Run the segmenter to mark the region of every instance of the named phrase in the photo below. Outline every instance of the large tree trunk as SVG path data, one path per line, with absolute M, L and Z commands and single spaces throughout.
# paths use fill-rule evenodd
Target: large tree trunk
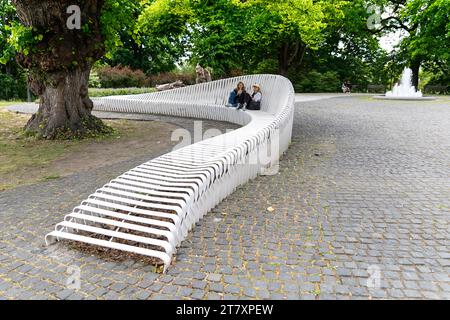
M 296 42 L 291 44 L 287 43 L 283 44 L 279 50 L 278 57 L 278 73 L 284 76 L 287 76 L 290 68 L 296 61 L 299 66 L 303 59 L 306 49 L 306 45 L 300 42 Z
M 33 27 L 33 32 L 40 35 L 41 39 L 27 54 L 19 54 L 17 58 L 19 63 L 30 70 L 29 82 L 30 88 L 40 99 L 39 111 L 30 119 L 25 129 L 47 139 L 80 137 L 86 134 L 104 133 L 110 130 L 98 119 L 91 115 L 93 104 L 88 95 L 88 83 L 91 65 L 104 54 L 104 49 L 100 18 L 104 0 L 13 0 L 21 23 L 26 26 Z M 73 5 L 78 5 L 80 9 L 80 24 L 86 29 L 69 28 L 67 23 L 70 16 L 67 12 L 67 8 Z
M 289 44 L 285 43 L 287 44 L 282 45 L 280 49 L 279 48 L 278 59 L 278 72 L 280 75 L 287 76 L 289 67 L 288 63 L 289 45 Z
M 63 138 L 67 138 L 105 131 L 106 129 L 98 119 L 91 115 L 93 107 L 93 103 L 88 96 L 88 81 L 91 67 L 87 66 L 86 67 L 52 74 L 46 74 L 44 82 L 42 79 L 31 79 L 32 89 L 40 95 L 40 104 L 38 112 L 32 116 L 25 128 L 28 131 L 35 132 L 46 139 Z
M 412 85 L 417 89 L 415 90 L 419 90 L 419 75 L 421 63 L 422 63 L 421 59 L 417 58 L 411 62 L 412 78 Z

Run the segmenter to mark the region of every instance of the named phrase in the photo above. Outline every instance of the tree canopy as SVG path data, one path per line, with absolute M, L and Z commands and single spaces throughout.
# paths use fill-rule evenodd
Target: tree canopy
M 400 30 L 404 31 L 405 35 L 398 46 L 396 53 L 397 60 L 401 62 L 406 66 L 410 66 L 413 70 L 413 81 L 415 86 L 418 86 L 420 68 L 425 66 L 425 69 L 437 71 L 448 74 L 449 67 L 450 37 L 450 20 L 449 16 L 450 8 L 450 2 L 447 0 L 371 0 L 367 3 L 376 5 L 380 7 L 380 11 L 386 14 L 379 19 L 378 26 L 372 30 L 375 33 L 385 33 L 394 30 Z
M 18 63 L 28 70 L 28 81 L 33 92 L 40 97 L 39 111 L 31 118 L 26 127 L 27 131 L 45 138 L 51 139 L 61 136 L 83 135 L 108 130 L 100 121 L 91 115 L 93 104 L 88 95 L 88 81 L 92 65 L 106 53 L 121 45 L 120 32 L 134 22 L 130 18 L 138 0 L 76 0 L 13 0 L 4 2 L 9 9 L 15 8 L 17 18 L 13 19 L 6 28 L 9 35 L 8 40 L 2 50 L 1 63 L 9 62 L 14 54 Z M 80 22 L 73 27 L 68 24 L 72 17 Z
M 272 59 L 278 61 L 278 72 L 285 74 L 294 61 L 303 54 L 306 48 L 316 49 L 323 40 L 323 31 L 330 20 L 331 15 L 336 16 L 342 15 L 341 8 L 346 1 L 325 1 L 297 0 L 285 1 L 253 0 L 246 1 L 230 0 L 202 1 L 196 0 L 156 0 L 146 2 L 143 13 L 139 20 L 140 29 L 157 36 L 169 36 L 171 43 L 183 44 L 194 62 L 199 62 L 212 67 L 217 74 L 226 74 L 235 69 L 240 69 L 248 72 L 256 68 L 266 59 Z

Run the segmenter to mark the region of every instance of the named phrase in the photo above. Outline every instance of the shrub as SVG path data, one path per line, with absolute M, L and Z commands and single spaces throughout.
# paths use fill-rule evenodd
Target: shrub
M 279 66 L 278 60 L 274 59 L 267 59 L 260 61 L 253 73 L 258 74 L 277 74 L 278 72 L 278 64 Z
M 163 84 L 176 82 L 176 81 L 180 80 L 186 85 L 192 85 L 196 83 L 196 76 L 195 72 L 187 71 L 183 72 L 167 72 L 149 76 L 149 77 L 147 81 L 147 85 L 152 87 Z
M 23 100 L 27 99 L 27 87 L 25 75 L 22 74 L 18 77 L 14 77 L 8 74 L 0 74 L 0 99 L 5 100 L 11 100 L 16 99 Z
M 313 70 L 308 73 L 301 76 L 294 80 L 294 85 L 296 92 L 336 92 L 340 91 L 341 86 L 341 82 L 339 78 L 337 73 L 333 71 L 329 71 L 322 74 L 314 70 Z
M 450 91 L 450 87 L 447 85 L 437 84 L 439 85 L 428 85 L 424 86 L 423 92 L 427 94 L 440 94 L 444 95 L 449 93 Z
M 96 71 L 92 71 L 89 78 L 89 87 L 92 88 L 101 88 L 101 82 L 97 72 Z
M 146 77 L 142 70 L 133 70 L 128 67 L 117 66 L 115 67 L 103 67 L 96 70 L 102 88 L 118 88 L 137 87 L 141 87 L 145 86 L 146 82 Z

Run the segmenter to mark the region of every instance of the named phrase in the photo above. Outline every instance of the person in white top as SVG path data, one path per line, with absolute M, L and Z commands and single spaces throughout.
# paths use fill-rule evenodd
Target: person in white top
M 253 90 L 253 91 L 252 95 L 248 95 L 248 97 L 245 105 L 241 107 L 240 105 L 237 110 L 239 110 L 243 108 L 244 112 L 247 108 L 247 110 L 260 110 L 261 108 L 262 95 L 261 88 L 259 84 L 255 84 L 252 86 Z

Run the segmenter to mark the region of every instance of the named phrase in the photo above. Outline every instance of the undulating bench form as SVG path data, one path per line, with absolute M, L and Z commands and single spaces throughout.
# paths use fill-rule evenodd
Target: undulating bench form
M 153 114 L 231 122 L 243 126 L 238 129 L 176 150 L 145 163 L 121 175 L 96 191 L 79 205 L 56 226 L 55 230 L 45 236 L 47 245 L 63 239 L 144 255 L 160 260 L 164 265 L 164 273 L 170 265 L 177 248 L 200 219 L 236 189 L 267 169 L 278 165 L 279 158 L 288 148 L 291 141 L 295 98 L 291 82 L 286 78 L 275 75 L 252 75 L 216 81 L 158 93 L 104 98 L 96 102 L 95 110 L 112 112 Z M 263 94 L 262 111 L 239 111 L 225 106 L 230 92 L 240 80 L 248 87 L 255 83 L 260 83 Z

